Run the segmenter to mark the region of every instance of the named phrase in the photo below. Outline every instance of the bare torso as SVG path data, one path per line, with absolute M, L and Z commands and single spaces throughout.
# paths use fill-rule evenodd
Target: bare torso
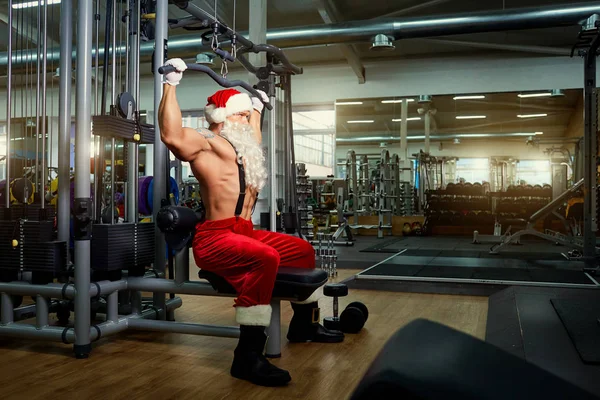
M 200 152 L 194 159 L 189 162 L 194 175 L 200 184 L 201 197 L 205 207 L 207 220 L 219 220 L 234 217 L 240 191 L 239 173 L 236 153 L 232 145 L 225 139 L 218 135 L 210 139 L 211 149 Z M 246 185 L 243 211 L 239 217 L 250 220 L 257 193 L 254 189 Z

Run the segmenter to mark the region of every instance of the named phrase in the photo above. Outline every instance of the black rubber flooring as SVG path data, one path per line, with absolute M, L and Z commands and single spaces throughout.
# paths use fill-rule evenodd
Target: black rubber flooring
M 551 301 L 554 308 L 559 316 L 569 335 L 582 360 L 587 363 L 600 364 L 600 295 L 593 300 L 587 299 L 552 299 Z
M 485 340 L 550 372 L 571 382 L 596 395 L 600 395 L 600 365 L 586 362 L 580 354 L 584 351 L 586 360 L 593 360 L 598 352 L 600 343 L 600 331 L 593 332 L 592 328 L 596 328 L 600 301 L 600 291 L 588 289 L 560 289 L 535 287 L 513 286 L 490 296 Z M 569 322 L 564 324 L 556 310 L 556 305 L 568 316 Z M 574 341 L 571 331 L 577 331 Z
M 559 262 L 545 261 L 545 268 L 540 268 L 540 262 L 523 260 L 499 259 L 444 257 L 408 256 L 399 255 L 360 273 L 359 275 L 378 276 L 403 276 L 493 280 L 528 282 L 548 282 L 572 284 L 595 285 L 582 270 L 579 262 Z

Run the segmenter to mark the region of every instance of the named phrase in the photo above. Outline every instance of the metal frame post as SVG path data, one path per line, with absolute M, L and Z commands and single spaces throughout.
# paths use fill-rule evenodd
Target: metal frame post
M 77 53 L 76 118 L 75 163 L 75 197 L 83 203 L 87 200 L 89 206 L 90 186 L 90 153 L 91 101 L 92 50 L 93 4 L 87 0 L 78 0 L 77 47 Z M 90 299 L 89 295 L 90 281 L 90 234 L 75 238 L 75 336 L 74 351 L 77 358 L 87 358 L 91 351 L 90 328 Z M 89 233 L 91 230 L 91 218 L 87 225 Z M 88 206 L 87 212 L 89 217 L 91 210 Z
M 168 0 L 157 0 L 156 9 L 155 43 L 154 68 L 154 121 L 155 131 L 154 154 L 154 171 L 153 216 L 156 221 L 157 214 L 166 198 L 166 184 L 168 181 L 167 171 L 168 161 L 168 151 L 165 145 L 161 140 L 160 127 L 158 119 L 159 112 L 159 106 L 162 98 L 163 90 L 163 83 L 162 74 L 158 73 L 158 68 L 163 65 L 167 57 L 168 27 L 167 23 L 168 17 Z M 159 229 L 155 227 L 155 248 L 154 269 L 160 274 L 164 274 L 165 270 L 166 252 L 166 247 L 163 235 Z M 165 319 L 165 297 L 164 293 L 154 293 L 154 306 L 160 310 L 160 319 Z
M 270 91 L 269 96 L 272 107 L 269 117 L 269 142 L 268 146 L 269 158 L 269 174 L 270 188 L 269 197 L 270 231 L 276 232 L 277 187 L 277 171 L 276 167 L 277 161 L 276 135 L 277 111 L 278 106 L 276 103 L 275 75 L 269 75 L 269 87 Z
M 266 357 L 273 358 L 277 358 L 281 357 L 281 330 L 280 313 L 281 315 L 280 306 L 280 300 L 272 300 L 271 303 L 272 311 L 270 324 L 267 330 L 267 334 L 268 338 L 265 353 Z
M 8 5 L 7 42 L 7 53 L 8 57 L 7 64 L 7 102 L 6 119 L 7 123 L 6 140 L 6 174 L 5 197 L 5 205 L 7 209 L 10 207 L 10 160 L 11 126 L 11 116 L 12 94 L 12 14 L 12 0 L 8 0 Z
M 596 250 L 595 252 L 596 242 L 595 232 L 597 231 L 596 199 L 597 177 L 597 155 L 598 149 L 597 137 L 598 91 L 596 87 L 596 63 L 598 45 L 600 41 L 600 36 L 596 36 L 584 57 L 584 214 L 584 219 L 583 234 L 584 238 L 583 255 L 586 269 L 596 269 Z
M 70 164 L 71 101 L 72 69 L 72 27 L 73 23 L 72 19 L 73 11 L 72 0 L 62 0 L 60 13 L 61 17 L 60 40 L 60 61 L 59 65 L 60 71 L 59 96 L 59 126 L 58 149 L 58 190 L 57 209 L 58 217 L 57 221 L 58 229 L 58 240 L 69 243 L 70 231 L 70 178 L 69 174 Z

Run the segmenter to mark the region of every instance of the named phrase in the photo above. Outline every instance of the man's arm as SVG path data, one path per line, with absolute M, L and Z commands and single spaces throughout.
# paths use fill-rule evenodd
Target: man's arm
M 159 106 L 158 117 L 161 139 L 169 149 L 180 160 L 186 162 L 194 160 L 201 151 L 210 150 L 211 146 L 209 142 L 210 138 L 215 136 L 208 132 L 206 133 L 200 133 L 191 128 L 186 128 L 182 126 L 182 120 L 181 111 L 176 98 L 176 87 L 166 84 L 163 87 L 163 95 Z
M 254 136 L 257 142 L 260 143 L 262 142 L 261 119 L 261 112 L 260 112 L 255 109 L 254 109 L 251 114 L 249 122 L 254 131 Z
M 252 98 L 253 108 L 254 108 L 250 116 L 249 124 L 251 125 L 255 133 L 255 138 L 259 144 L 262 142 L 261 119 L 261 113 L 263 112 L 264 106 L 263 102 L 259 99 L 255 97 Z M 259 90 L 257 91 L 261 96 L 263 101 L 267 103 L 270 102 L 268 96 L 263 91 Z

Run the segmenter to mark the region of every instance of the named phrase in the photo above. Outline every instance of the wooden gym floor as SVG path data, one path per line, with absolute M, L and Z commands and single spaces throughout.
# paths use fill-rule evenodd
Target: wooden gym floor
M 62 397 L 78 399 L 270 399 L 348 399 L 374 358 L 391 335 L 401 327 L 416 318 L 428 318 L 484 339 L 488 307 L 488 297 L 481 297 L 351 290 L 349 296 L 340 299 L 340 309 L 355 300 L 362 301 L 369 307 L 370 315 L 365 327 L 358 335 L 346 335 L 345 342 L 338 344 L 289 344 L 285 338 L 292 311 L 288 302 L 282 303 L 282 358 L 271 361 L 276 365 L 289 370 L 292 377 L 290 385 L 283 388 L 264 388 L 230 377 L 229 369 L 237 339 L 148 332 L 127 332 L 106 338 L 93 344 L 93 350 L 88 360 L 76 360 L 72 355 L 72 347 L 56 343 L 23 341 L 0 337 L 0 398 L 5 399 L 44 399 Z M 182 296 L 183 306 L 176 311 L 176 320 L 212 324 L 235 325 L 232 298 Z M 332 315 L 331 298 L 320 300 L 321 317 Z M 344 279 L 358 272 L 358 270 L 340 270 L 335 282 Z M 190 279 L 194 279 L 195 267 L 190 267 Z

